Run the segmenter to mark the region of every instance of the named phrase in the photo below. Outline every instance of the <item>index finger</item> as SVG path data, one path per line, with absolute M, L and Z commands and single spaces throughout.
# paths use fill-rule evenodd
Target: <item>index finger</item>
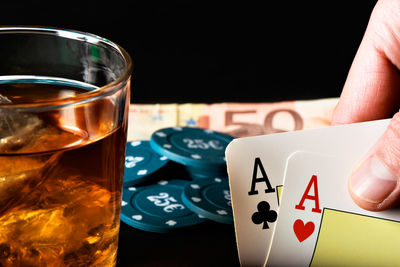
M 338 104 L 334 112 L 332 120 L 332 124 L 343 124 L 387 118 L 396 113 L 400 105 L 400 75 L 399 71 L 400 61 L 400 20 L 397 15 L 400 10 L 400 5 L 399 1 L 379 1 L 372 14 L 366 31 L 353 62 L 346 81 Z

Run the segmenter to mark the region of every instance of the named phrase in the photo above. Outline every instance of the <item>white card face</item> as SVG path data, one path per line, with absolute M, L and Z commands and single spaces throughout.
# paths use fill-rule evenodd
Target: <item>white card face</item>
M 354 166 L 362 156 L 359 151 L 353 151 L 351 147 L 347 147 L 347 153 L 340 157 L 306 152 L 296 152 L 288 159 L 279 216 L 266 266 L 396 266 L 400 261 L 400 210 L 391 210 L 380 212 L 372 212 L 361 209 L 352 201 L 347 188 L 347 180 Z
M 299 131 L 236 139 L 230 143 L 226 151 L 226 155 L 230 185 L 237 243 L 240 261 L 243 266 L 263 266 L 267 257 L 271 243 L 272 234 L 277 223 L 273 219 L 272 212 L 270 220 L 265 223 L 259 223 L 260 216 L 254 215 L 265 205 L 257 206 L 264 201 L 269 203 L 269 210 L 278 212 L 278 194 L 282 189 L 286 160 L 294 152 L 300 150 L 321 153 L 327 153 L 334 156 L 339 156 L 346 152 L 349 146 L 361 155 L 365 154 L 372 145 L 381 135 L 387 127 L 389 120 L 381 120 L 372 122 L 322 128 L 318 129 Z M 262 169 L 266 172 L 267 179 L 263 174 Z M 268 180 L 271 186 L 269 187 L 265 180 Z

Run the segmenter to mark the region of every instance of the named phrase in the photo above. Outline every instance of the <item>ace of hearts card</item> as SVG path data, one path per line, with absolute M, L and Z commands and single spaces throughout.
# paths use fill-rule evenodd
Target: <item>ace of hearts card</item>
M 279 219 L 276 226 L 269 255 L 266 261 L 266 266 L 397 266 L 400 261 L 400 209 L 394 209 L 378 212 L 367 211 L 359 207 L 352 201 L 347 188 L 347 180 L 354 166 L 359 159 L 359 153 L 350 151 L 340 157 L 300 151 L 292 154 L 287 162 Z

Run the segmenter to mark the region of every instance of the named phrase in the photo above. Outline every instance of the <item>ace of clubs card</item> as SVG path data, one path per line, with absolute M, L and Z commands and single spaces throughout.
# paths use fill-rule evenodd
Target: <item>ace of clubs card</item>
M 279 220 L 279 199 L 283 184 L 286 161 L 293 152 L 300 151 L 306 151 L 327 154 L 340 157 L 351 149 L 361 158 L 383 133 L 390 120 L 381 120 L 379 121 L 369 122 L 307 130 L 235 139 L 227 146 L 226 156 L 234 217 L 236 239 L 240 262 L 242 266 L 263 266 L 268 255 L 271 245 L 272 235 Z

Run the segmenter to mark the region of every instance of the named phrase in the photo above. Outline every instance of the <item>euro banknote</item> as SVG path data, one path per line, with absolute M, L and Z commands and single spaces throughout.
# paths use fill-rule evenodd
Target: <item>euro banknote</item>
M 326 98 L 324 99 L 293 101 L 289 101 L 266 103 L 215 103 L 211 104 L 191 103 L 179 104 L 175 103 L 167 104 L 131 104 L 129 110 L 128 140 L 145 140 L 149 139 L 152 133 L 161 128 L 179 126 L 196 127 L 205 128 L 229 134 L 235 137 L 243 137 L 290 131 L 324 127 L 330 125 L 332 113 L 338 101 L 338 98 Z

